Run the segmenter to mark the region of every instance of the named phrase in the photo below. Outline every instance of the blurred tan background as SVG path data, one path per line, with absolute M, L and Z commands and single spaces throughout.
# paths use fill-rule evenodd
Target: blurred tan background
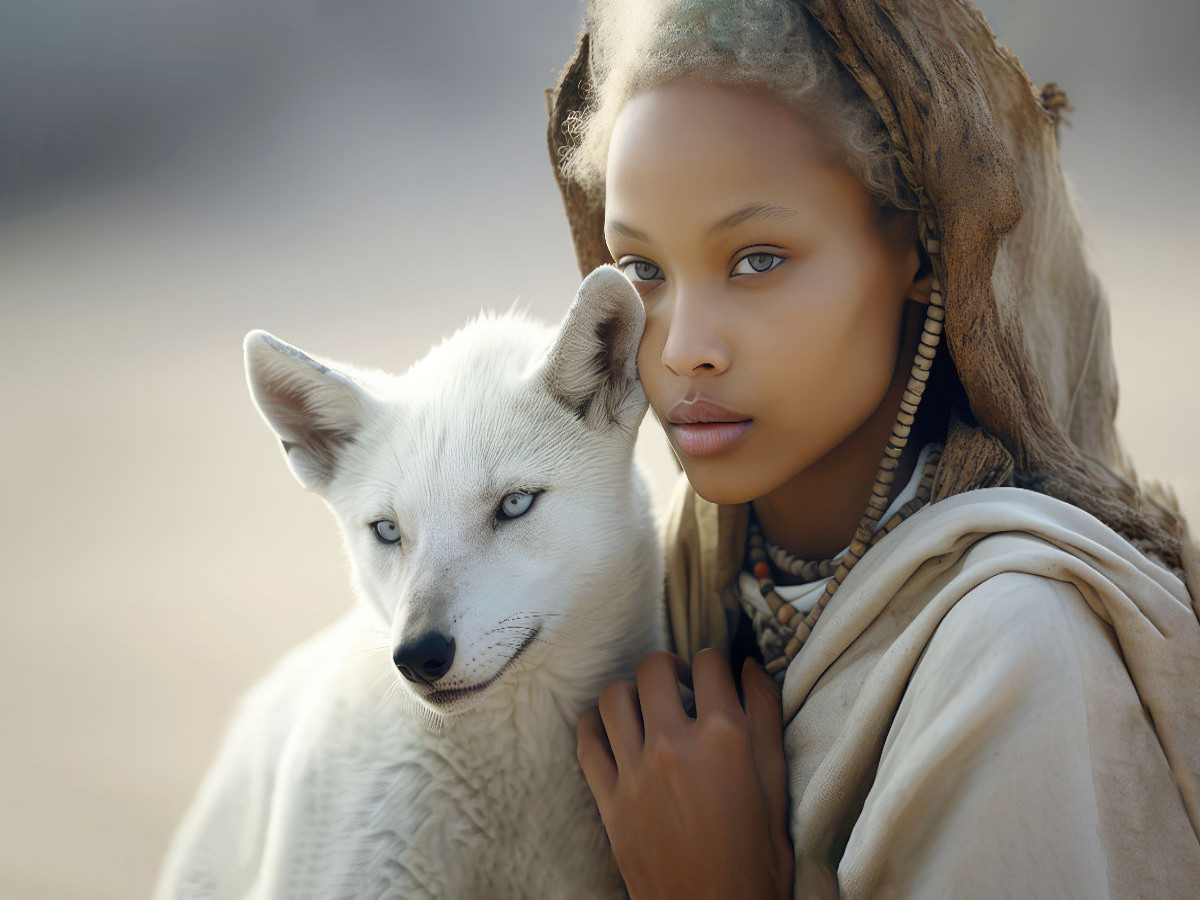
M 147 895 L 170 834 L 212 756 L 236 695 L 290 645 L 338 615 L 351 601 L 333 518 L 293 482 L 244 389 L 239 342 L 249 328 L 262 326 L 315 353 L 400 371 L 480 307 L 506 308 L 517 298 L 543 319 L 558 320 L 580 281 L 544 147 L 544 95 L 571 51 L 583 8 L 573 0 L 301 2 L 297 0 L 10 0 L 0 12 L 0 543 L 0 897 L 128 899 Z M 1192 0 L 987 0 L 982 5 L 999 37 L 1019 54 L 1035 83 L 1058 80 L 1077 107 L 1063 138 L 1064 166 L 1076 183 L 1097 269 L 1110 290 L 1123 394 L 1119 425 L 1142 475 L 1172 483 L 1193 519 L 1200 519 L 1200 352 L 1197 292 L 1200 108 L 1197 55 L 1200 9 Z M 647 451 L 663 487 L 668 470 L 660 436 L 647 429 Z

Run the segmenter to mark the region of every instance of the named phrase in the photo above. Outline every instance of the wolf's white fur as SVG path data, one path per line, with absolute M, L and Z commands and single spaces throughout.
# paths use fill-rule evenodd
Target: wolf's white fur
M 319 493 L 337 516 L 351 557 L 359 601 L 353 612 L 291 652 L 242 701 L 229 735 L 178 833 L 159 880 L 158 898 L 577 898 L 623 896 L 598 817 L 575 757 L 575 721 L 607 682 L 631 676 L 640 657 L 664 644 L 661 558 L 646 488 L 633 463 L 634 441 L 647 404 L 636 375 L 636 350 L 644 322 L 641 301 L 616 268 L 603 267 L 586 278 L 558 334 L 517 317 L 479 318 L 398 377 L 319 363 L 260 331 L 246 336 L 247 375 L 259 410 L 282 439 L 289 465 L 304 486 Z M 402 679 L 392 661 L 393 649 L 431 630 L 455 639 L 451 669 L 431 687 Z M 540 491 L 528 512 L 512 521 L 496 518 L 502 497 L 519 490 Z M 400 545 L 384 544 L 370 526 L 381 518 L 396 522 L 403 536 Z M 497 676 L 498 680 L 472 694 L 449 694 Z

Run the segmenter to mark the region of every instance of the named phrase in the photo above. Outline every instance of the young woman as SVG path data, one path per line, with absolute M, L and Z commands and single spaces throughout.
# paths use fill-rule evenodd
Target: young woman
M 551 95 L 550 143 L 582 271 L 614 262 L 645 300 L 647 324 L 638 359 L 644 388 L 685 472 L 667 527 L 668 603 L 675 654 L 647 657 L 635 683 L 611 685 L 579 725 L 579 755 L 632 897 L 941 896 L 1188 897 L 1200 880 L 1200 632 L 1196 559 L 1181 515 L 1170 502 L 1140 489 L 1113 431 L 1116 389 L 1104 300 L 1084 261 L 1081 235 L 1058 167 L 1055 126 L 1062 95 L 1035 89 L 968 2 L 805 0 L 801 2 L 593 2 L 576 52 Z M 686 715 L 676 687 L 688 674 L 688 659 L 697 715 Z

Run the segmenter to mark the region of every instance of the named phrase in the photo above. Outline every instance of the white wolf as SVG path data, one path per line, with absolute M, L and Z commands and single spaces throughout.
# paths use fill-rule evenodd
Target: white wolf
M 576 760 L 575 720 L 609 681 L 632 677 L 640 657 L 663 645 L 662 563 L 647 490 L 633 463 L 634 439 L 648 404 L 635 372 L 644 315 L 636 290 L 610 265 L 588 275 L 558 332 L 511 315 L 472 322 L 399 377 L 319 363 L 262 331 L 251 332 L 244 341 L 248 381 L 259 410 L 281 439 L 290 469 L 304 487 L 321 495 L 337 517 L 351 558 L 359 603 L 349 615 L 292 651 L 244 698 L 221 750 L 177 834 L 159 879 L 158 898 L 579 898 L 624 896 L 595 807 Z

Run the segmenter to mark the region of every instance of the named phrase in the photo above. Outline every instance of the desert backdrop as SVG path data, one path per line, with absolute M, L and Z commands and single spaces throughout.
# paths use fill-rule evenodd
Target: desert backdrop
M 170 835 L 211 758 L 237 695 L 288 646 L 336 617 L 350 603 L 345 564 L 330 514 L 293 482 L 244 389 L 241 335 L 259 326 L 316 353 L 399 371 L 482 306 L 505 309 L 516 300 L 545 320 L 559 319 L 580 281 L 544 146 L 545 89 L 571 52 L 583 7 L 573 0 L 297 2 L 293 0 L 14 0 L 0 14 L 0 705 L 0 897 L 117 900 L 147 896 Z M 1200 248 L 1198 145 L 1200 141 L 1200 7 L 1192 0 L 984 0 L 983 10 L 1036 82 L 1058 81 L 1077 107 L 1063 136 L 1063 164 L 1075 184 L 1096 267 L 1110 292 L 1122 394 L 1119 426 L 1142 475 L 1172 483 L 1191 518 L 1200 518 L 1200 313 L 1194 272 Z M 659 431 L 643 432 L 661 496 L 671 470 Z

